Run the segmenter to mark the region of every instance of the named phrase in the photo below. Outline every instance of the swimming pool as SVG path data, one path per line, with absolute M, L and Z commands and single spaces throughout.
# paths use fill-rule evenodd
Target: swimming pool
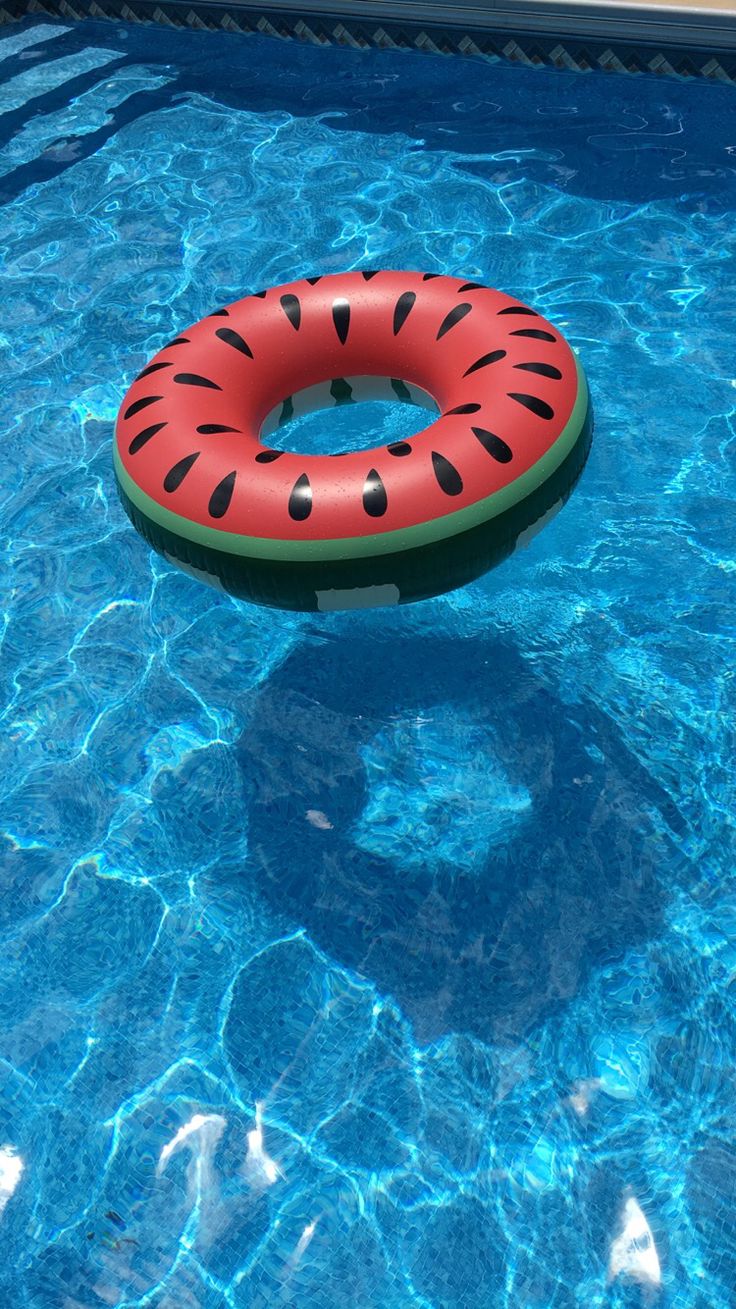
M 264 38 L 30 20 L 0 35 L 0 246 L 3 261 L 2 560 L 4 587 L 0 1051 L 1 1302 L 36 1309 L 241 1309 L 284 1304 L 302 1309 L 530 1309 L 657 1304 L 724 1309 L 736 1299 L 735 893 L 732 774 L 736 449 L 733 289 L 736 131 L 732 87 L 527 70 L 411 55 L 284 46 Z M 165 339 L 227 299 L 298 275 L 383 266 L 459 274 L 499 286 L 540 308 L 580 351 L 596 400 L 597 428 L 588 468 L 570 504 L 532 545 L 477 585 L 404 610 L 300 617 L 234 604 L 150 556 L 116 503 L 111 466 L 111 427 L 126 384 Z M 291 440 L 364 444 L 377 423 L 387 441 L 423 424 L 419 410 L 369 406 L 302 420 Z

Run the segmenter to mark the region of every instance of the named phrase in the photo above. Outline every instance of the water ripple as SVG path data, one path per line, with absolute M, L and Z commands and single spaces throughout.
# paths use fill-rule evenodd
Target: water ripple
M 6 1302 L 35 1309 L 97 1306 L 220 1309 L 296 1303 L 308 1309 L 462 1309 L 639 1304 L 644 1293 L 680 1309 L 729 1309 L 736 1289 L 732 1068 L 736 1049 L 732 783 L 734 514 L 733 171 L 725 87 L 549 73 L 205 33 L 29 23 L 0 38 L 13 139 L 0 149 L 3 283 L 2 656 L 3 751 L 0 910 L 0 1215 L 8 1252 L 0 1279 Z M 299 275 L 387 264 L 486 280 L 540 306 L 582 353 L 599 415 L 589 469 L 569 508 L 503 569 L 459 593 L 405 610 L 308 618 L 251 609 L 194 583 L 145 550 L 116 503 L 110 463 L 112 421 L 129 380 L 171 335 L 229 297 Z M 351 411 L 356 443 L 369 440 L 373 406 Z

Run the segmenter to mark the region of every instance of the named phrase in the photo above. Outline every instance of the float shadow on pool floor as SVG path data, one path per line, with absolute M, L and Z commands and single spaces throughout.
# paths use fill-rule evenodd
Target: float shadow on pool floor
M 663 898 L 656 870 L 672 857 L 650 816 L 664 796 L 626 748 L 611 721 L 591 704 L 566 705 L 556 698 L 511 645 L 489 640 L 349 639 L 300 646 L 266 684 L 237 750 L 248 809 L 249 849 L 247 877 L 291 926 L 305 927 L 316 946 L 397 999 L 421 1044 L 457 1030 L 488 1040 L 514 1040 L 579 990 L 592 966 L 611 960 L 658 931 Z

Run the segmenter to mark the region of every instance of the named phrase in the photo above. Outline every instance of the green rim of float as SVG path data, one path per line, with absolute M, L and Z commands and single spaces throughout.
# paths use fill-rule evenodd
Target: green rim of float
M 116 443 L 114 447 L 114 465 L 119 488 L 125 499 L 152 528 L 159 528 L 172 538 L 191 543 L 202 551 L 237 556 L 245 560 L 280 563 L 346 562 L 388 555 L 398 555 L 466 534 L 522 504 L 550 479 L 571 453 L 585 431 L 592 426 L 589 391 L 582 367 L 575 355 L 578 384 L 576 401 L 567 424 L 555 442 L 535 465 L 509 485 L 463 509 L 399 530 L 345 538 L 301 541 L 245 536 L 198 524 L 167 509 L 140 489 L 123 467 Z M 147 537 L 156 548 L 155 531 Z

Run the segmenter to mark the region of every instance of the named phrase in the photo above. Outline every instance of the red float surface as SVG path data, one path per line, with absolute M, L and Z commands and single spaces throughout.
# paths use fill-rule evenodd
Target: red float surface
M 539 315 L 503 293 L 460 279 L 384 270 L 367 278 L 361 271 L 301 280 L 244 298 L 187 329 L 156 356 L 130 387 L 117 418 L 116 439 L 122 464 L 139 489 L 175 513 L 201 525 L 247 536 L 300 540 L 363 536 L 405 528 L 463 509 L 505 487 L 533 467 L 555 442 L 570 419 L 579 389 L 575 356 L 558 331 Z M 340 456 L 282 453 L 267 463 L 257 460 L 271 448 L 258 437 L 264 418 L 282 399 L 321 381 L 363 375 L 387 376 L 415 384 L 435 397 L 441 416 L 409 440 L 411 455 L 396 458 L 385 445 Z M 379 478 L 380 495 L 364 494 Z M 472 412 L 448 413 L 455 408 L 478 405 Z M 488 355 L 499 356 L 468 372 Z M 306 492 L 293 498 L 298 480 Z

